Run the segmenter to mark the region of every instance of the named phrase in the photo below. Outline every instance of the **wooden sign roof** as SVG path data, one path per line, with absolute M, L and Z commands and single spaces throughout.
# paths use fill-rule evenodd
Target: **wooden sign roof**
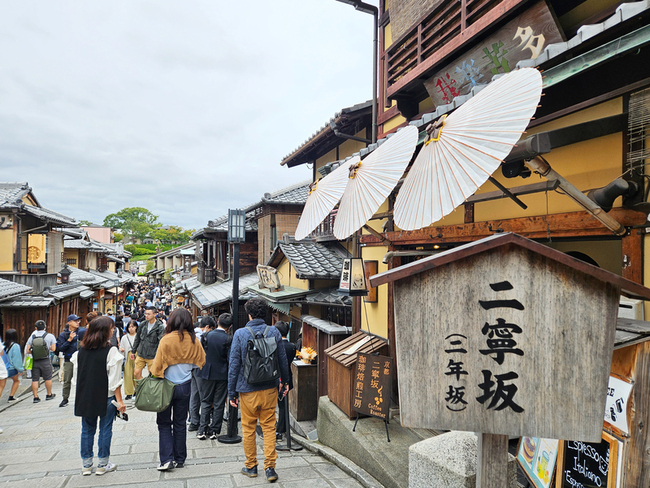
M 513 233 L 502 233 L 448 250 L 444 252 L 371 276 L 369 282 L 372 287 L 409 277 L 419 273 L 503 246 L 518 246 L 535 252 L 546 257 L 592 276 L 597 279 L 620 288 L 623 294 L 640 299 L 650 300 L 650 289 L 601 268 L 589 264 L 574 257 Z

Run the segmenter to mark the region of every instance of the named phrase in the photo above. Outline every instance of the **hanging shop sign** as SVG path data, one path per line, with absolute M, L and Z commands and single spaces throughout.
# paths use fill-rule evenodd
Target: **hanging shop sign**
M 545 1 L 540 1 L 468 52 L 442 68 L 424 84 L 435 106 L 451 103 L 455 97 L 469 94 L 474 86 L 489 83 L 494 75 L 507 73 L 514 69 L 518 61 L 537 58 L 548 44 L 556 43 L 564 41 L 553 16 Z
M 260 281 L 260 288 L 267 288 L 274 292 L 282 290 L 283 286 L 281 285 L 277 270 L 277 269 L 270 266 L 257 265 L 257 271 L 258 277 Z

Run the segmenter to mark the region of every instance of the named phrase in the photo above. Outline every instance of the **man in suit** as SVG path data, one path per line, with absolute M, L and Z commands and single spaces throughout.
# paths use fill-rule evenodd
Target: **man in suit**
M 287 360 L 289 367 L 289 377 L 287 382 L 290 391 L 293 387 L 291 368 L 291 364 L 295 358 L 296 352 L 296 347 L 293 343 L 289 342 L 287 338 L 289 331 L 289 325 L 285 322 L 279 321 L 274 324 L 282 336 L 282 345 L 285 349 Z M 285 422 L 285 402 L 288 401 L 286 394 L 284 397 L 278 399 L 279 417 L 276 429 L 276 440 L 282 440 L 282 435 L 286 432 L 288 427 Z M 284 378 L 281 379 L 284 383 Z
M 206 364 L 197 374 L 202 379 L 200 387 L 201 405 L 200 422 L 197 435 L 197 439 L 204 440 L 208 437 L 215 440 L 221 431 L 225 404 L 228 390 L 228 360 L 232 339 L 228 332 L 232 325 L 232 314 L 224 313 L 219 316 L 216 329 L 214 327 L 215 323 L 212 317 L 202 318 L 202 324 L 205 328 L 201 340 L 206 352 Z

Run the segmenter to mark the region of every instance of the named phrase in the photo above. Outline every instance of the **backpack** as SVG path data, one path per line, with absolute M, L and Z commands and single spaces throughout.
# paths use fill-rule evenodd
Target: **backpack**
M 244 362 L 243 375 L 246 381 L 251 385 L 273 381 L 280 378 L 280 374 L 277 347 L 277 343 L 275 337 L 266 337 L 270 326 L 267 325 L 261 338 L 257 338 L 252 328 L 248 326 L 246 327 L 254 338 L 248 340 L 246 353 Z
M 34 360 L 44 359 L 49 357 L 49 349 L 47 343 L 45 339 L 47 332 L 41 336 L 34 336 L 32 343 L 32 356 Z

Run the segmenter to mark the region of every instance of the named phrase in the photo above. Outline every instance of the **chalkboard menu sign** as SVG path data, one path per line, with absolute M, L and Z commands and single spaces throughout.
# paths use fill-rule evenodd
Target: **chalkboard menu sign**
M 591 488 L 615 488 L 617 484 L 617 462 L 619 443 L 617 439 L 603 432 L 603 440 L 599 443 L 576 441 L 564 441 L 561 455 L 562 463 L 562 470 L 558 477 L 558 488 L 574 488 L 578 487 Z
M 377 417 L 386 420 L 388 416 L 390 405 L 390 394 L 392 386 L 392 377 L 393 359 L 389 357 L 362 353 L 358 354 L 355 376 L 353 385 L 354 391 L 353 406 L 353 410 L 360 413 Z

